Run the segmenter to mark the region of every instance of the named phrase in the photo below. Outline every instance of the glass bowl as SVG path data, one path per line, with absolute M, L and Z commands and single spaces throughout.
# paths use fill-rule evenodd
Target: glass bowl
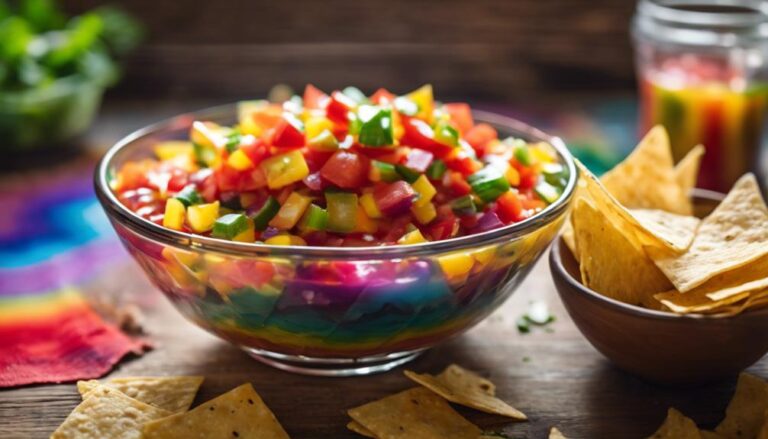
M 472 327 L 501 305 L 519 285 L 562 226 L 578 178 L 572 157 L 561 140 L 513 119 L 478 111 L 474 113 L 476 120 L 492 124 L 502 135 L 552 143 L 570 174 L 562 197 L 538 214 L 519 223 L 478 234 L 418 245 L 350 248 L 334 247 L 282 246 L 227 241 L 165 229 L 136 215 L 118 201 L 108 184 L 109 176 L 126 161 L 150 157 L 156 141 L 186 138 L 193 120 L 208 120 L 224 124 L 236 123 L 236 106 L 232 104 L 179 116 L 137 131 L 117 143 L 106 154 L 95 171 L 95 189 L 99 199 L 122 242 L 152 281 L 187 319 L 219 337 L 241 347 L 257 359 L 278 368 L 300 373 L 329 376 L 361 375 L 389 370 L 416 357 L 420 352 Z

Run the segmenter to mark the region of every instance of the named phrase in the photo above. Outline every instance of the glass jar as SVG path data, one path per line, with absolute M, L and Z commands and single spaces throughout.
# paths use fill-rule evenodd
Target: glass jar
M 745 172 L 756 171 L 768 100 L 768 71 L 766 64 L 768 41 L 768 3 L 760 0 L 641 0 L 638 4 L 632 30 L 635 47 L 640 96 L 640 127 L 643 133 L 656 124 L 663 124 L 669 132 L 675 160 L 680 160 L 694 145 L 703 144 L 706 149 L 698 186 L 725 192 Z

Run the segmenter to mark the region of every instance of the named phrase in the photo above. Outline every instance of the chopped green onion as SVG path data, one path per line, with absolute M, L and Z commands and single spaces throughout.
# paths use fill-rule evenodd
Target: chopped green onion
M 426 174 L 428 178 L 434 180 L 438 180 L 442 178 L 445 173 L 447 169 L 446 163 L 439 159 L 435 159 L 432 163 L 427 170 Z
M 261 231 L 265 230 L 272 219 L 278 212 L 281 207 L 279 203 L 274 197 L 270 196 L 259 211 L 253 216 L 254 226 L 256 230 Z
M 391 110 L 383 108 L 367 105 L 362 105 L 358 111 L 358 117 L 362 123 L 360 127 L 359 138 L 359 143 L 368 146 L 384 146 L 391 145 L 394 140 L 394 136 Z
M 519 333 L 529 333 L 530 331 L 530 324 L 528 320 L 525 316 L 520 316 L 516 321 L 516 326 L 518 330 Z
M 365 104 L 369 102 L 368 98 L 361 90 L 354 86 L 350 86 L 343 89 L 342 93 L 358 104 Z
M 567 179 L 567 172 L 564 166 L 558 163 L 547 163 L 542 166 L 542 174 L 546 182 L 552 185 L 558 187 L 562 187 L 566 185 Z
M 227 141 L 225 145 L 226 150 L 231 154 L 236 151 L 239 146 L 241 142 L 242 136 L 237 130 L 233 130 L 227 137 Z
M 508 181 L 500 171 L 494 167 L 490 166 L 486 167 L 468 177 L 467 181 L 480 199 L 486 202 L 491 202 L 495 200 L 501 195 L 509 190 L 510 186 Z
M 327 230 L 334 232 L 345 233 L 354 231 L 356 224 L 356 218 L 358 206 L 358 197 L 355 193 L 337 192 L 329 192 L 325 193 L 328 214 L 327 225 Z
M 477 211 L 477 207 L 471 195 L 466 195 L 459 198 L 454 199 L 451 203 L 451 208 L 456 214 L 461 216 L 475 214 Z
M 448 122 L 444 121 L 439 121 L 434 129 L 434 139 L 440 143 L 456 147 L 459 146 L 459 134 L 457 130 L 451 126 Z
M 397 171 L 395 165 L 377 160 L 372 160 L 372 166 L 373 172 L 377 175 L 378 179 L 373 181 L 393 182 L 401 179 L 400 175 Z
M 394 102 L 394 106 L 398 112 L 406 116 L 412 117 L 417 115 L 419 111 L 419 107 L 417 103 L 406 97 L 402 96 L 396 98 Z
M 538 196 L 548 204 L 555 202 L 560 196 L 560 191 L 554 186 L 548 183 L 544 180 L 539 180 L 535 186 L 534 190 Z
M 219 238 L 229 239 L 230 240 L 248 228 L 248 221 L 246 215 L 239 213 L 233 213 L 222 216 L 215 221 L 212 232 L 212 236 Z
M 395 166 L 397 171 L 403 178 L 403 179 L 409 183 L 413 183 L 420 177 L 420 173 L 409 168 L 404 165 L 399 164 Z
M 326 229 L 328 220 L 328 212 L 324 209 L 312 203 L 305 212 L 298 225 L 299 229 L 303 231 L 322 231 Z
M 191 205 L 199 204 L 203 202 L 203 200 L 193 184 L 191 184 L 186 186 L 179 192 L 173 197 L 179 200 L 185 207 L 189 207 Z

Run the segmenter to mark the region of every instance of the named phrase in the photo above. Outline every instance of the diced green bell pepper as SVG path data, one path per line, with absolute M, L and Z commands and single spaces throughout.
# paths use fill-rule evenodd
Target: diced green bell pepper
M 457 130 L 451 126 L 448 122 L 444 121 L 439 121 L 436 125 L 434 129 L 434 137 L 436 141 L 443 144 L 452 146 L 457 147 L 459 144 L 459 134 Z
M 403 179 L 409 183 L 413 183 L 420 177 L 420 173 L 409 168 L 404 165 L 399 164 L 395 166 L 398 173 Z
M 239 131 L 234 130 L 229 134 L 227 136 L 227 140 L 225 146 L 227 151 L 231 154 L 236 151 L 241 142 L 242 136 Z
M 311 204 L 305 212 L 298 225 L 299 229 L 303 231 L 321 231 L 326 230 L 328 221 L 328 211 L 314 204 Z
M 358 117 L 361 123 L 358 140 L 360 144 L 368 146 L 385 146 L 393 144 L 394 140 L 394 129 L 392 119 L 392 114 L 390 109 L 367 105 L 363 105 L 358 110 Z
M 254 226 L 256 230 L 261 231 L 265 230 L 272 219 L 278 212 L 281 207 L 279 203 L 274 197 L 270 196 L 266 201 L 262 207 L 252 218 L 254 222 Z
M 189 207 L 191 205 L 199 204 L 203 202 L 203 199 L 197 191 L 194 185 L 187 185 L 179 192 L 173 197 L 179 200 L 185 207 Z
M 230 240 L 248 228 L 248 220 L 245 214 L 239 213 L 231 213 L 218 218 L 215 222 L 213 226 L 212 234 L 214 237 L 226 239 Z
M 373 171 L 378 177 L 378 181 L 389 182 L 393 182 L 398 180 L 401 178 L 395 166 L 389 163 L 384 162 L 376 160 L 372 160 L 372 167 Z
M 560 191 L 554 186 L 542 179 L 539 180 L 534 188 L 534 190 L 538 196 L 548 204 L 552 203 L 558 199 L 560 195 Z
M 492 166 L 486 166 L 486 167 L 468 177 L 467 181 L 480 199 L 486 202 L 491 202 L 495 200 L 501 195 L 509 190 L 510 186 L 506 178 L 499 170 Z
M 355 230 L 358 204 L 358 197 L 356 194 L 343 192 L 326 192 L 325 197 L 326 197 L 328 217 L 327 222 L 327 230 L 340 233 L 348 233 Z
M 513 153 L 516 160 L 522 165 L 527 167 L 533 165 L 533 159 L 528 148 L 526 144 L 517 144 L 514 148 Z
M 458 215 L 469 215 L 477 213 L 477 207 L 471 195 L 466 195 L 455 199 L 451 203 L 451 207 L 454 212 Z
M 438 180 L 442 178 L 445 173 L 447 169 L 446 163 L 439 159 L 435 159 L 430 165 L 426 172 L 427 178 L 434 180 Z

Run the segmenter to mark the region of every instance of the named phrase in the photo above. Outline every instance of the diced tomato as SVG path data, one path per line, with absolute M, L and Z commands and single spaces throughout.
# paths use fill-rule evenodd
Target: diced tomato
M 476 225 L 477 227 L 479 216 L 477 215 L 467 215 L 459 218 L 459 220 L 460 224 L 463 229 L 473 229 Z
M 478 171 L 482 168 L 482 164 L 473 158 L 468 156 L 463 152 L 457 149 L 455 152 L 445 159 L 445 163 L 448 168 L 461 174 L 466 177 Z
M 321 169 L 334 153 L 334 151 L 322 151 L 306 148 L 308 149 L 302 150 L 304 158 L 311 173 L 317 172 Z
M 487 144 L 492 141 L 498 139 L 498 134 L 495 128 L 488 124 L 484 123 L 479 123 L 469 130 L 464 135 L 465 139 L 473 148 L 476 152 L 478 156 L 482 157 L 485 153 Z
M 520 181 L 518 187 L 519 190 L 524 191 L 530 189 L 534 187 L 538 179 L 537 173 L 535 169 L 531 167 L 527 167 L 523 165 L 514 158 L 510 160 L 510 165 L 514 167 L 518 172 L 520 176 Z
M 348 125 L 349 119 L 348 112 L 355 107 L 355 103 L 350 98 L 338 91 L 334 91 L 326 108 L 326 115 L 331 121 L 344 126 Z
M 237 191 L 239 186 L 240 174 L 238 171 L 225 164 L 223 164 L 220 168 L 215 171 L 215 176 L 217 185 L 220 192 Z
M 263 171 L 260 167 L 256 167 L 255 169 L 244 171 L 241 176 L 239 183 L 238 190 L 241 191 L 252 191 L 258 189 L 263 188 L 267 186 L 267 181 L 266 176 Z
M 155 162 L 148 160 L 141 160 L 143 161 L 131 162 L 127 162 L 119 171 L 117 180 L 119 185 L 119 190 L 127 190 L 140 188 L 149 186 L 149 181 L 147 176 L 150 169 L 155 166 Z
M 441 158 L 453 151 L 454 147 L 437 142 L 434 138 L 434 131 L 427 122 L 419 119 L 402 116 L 404 133 L 400 141 L 402 145 L 424 149 L 431 152 Z
M 500 196 L 496 201 L 496 207 L 497 213 L 501 219 L 503 221 L 508 224 L 522 220 L 523 205 L 519 196 L 511 191 L 510 191 Z
M 214 172 L 209 168 L 205 168 L 198 171 L 190 176 L 190 182 L 195 184 L 198 191 L 205 201 L 208 203 L 215 201 L 218 196 L 218 189 L 217 180 Z
M 453 195 L 458 196 L 462 196 L 470 194 L 472 190 L 470 184 L 466 180 L 461 173 L 452 171 L 446 173 L 444 177 L 444 184 Z
M 254 165 L 258 165 L 262 161 L 269 155 L 269 146 L 262 139 L 254 137 L 252 141 L 240 145 L 240 148 L 253 163 Z
M 393 219 L 392 221 L 382 222 L 382 228 L 387 232 L 382 236 L 382 241 L 392 243 L 397 242 L 407 231 L 408 225 L 412 222 L 412 218 L 410 214 L 404 214 L 406 215 L 401 215 Z
M 535 210 L 544 209 L 547 205 L 545 202 L 539 199 L 531 197 L 527 197 L 522 200 L 522 204 L 524 209 L 529 210 Z
M 304 146 L 306 140 L 304 134 L 293 122 L 283 118 L 276 126 L 272 134 L 271 145 L 282 148 L 295 148 Z
M 443 106 L 444 110 L 449 114 L 453 123 L 460 132 L 461 133 L 467 133 L 475 126 L 470 107 L 467 103 L 448 103 Z
M 318 109 L 322 108 L 326 105 L 329 98 L 328 95 L 323 92 L 312 84 L 308 84 L 305 88 L 303 96 L 303 103 L 305 108 L 310 109 Z
M 394 102 L 396 96 L 387 90 L 383 88 L 379 88 L 370 98 L 371 102 L 377 105 L 380 105 Z
M 239 171 L 225 164 L 214 172 L 216 183 L 220 192 L 237 191 L 235 192 L 251 191 L 265 187 L 267 183 L 265 175 L 260 167 L 245 171 Z
M 455 235 L 458 231 L 458 220 L 459 219 L 452 215 L 451 216 L 439 219 L 428 226 L 427 233 L 433 241 L 447 239 Z
M 169 170 L 170 174 L 170 179 L 168 180 L 167 189 L 170 192 L 177 192 L 184 188 L 189 182 L 189 176 L 187 172 L 179 168 L 174 167 Z
M 370 163 L 369 159 L 362 155 L 352 152 L 344 150 L 340 150 L 335 152 L 325 164 L 320 171 L 321 176 L 326 180 L 341 188 L 350 189 L 356 189 L 362 187 L 367 181 Z

